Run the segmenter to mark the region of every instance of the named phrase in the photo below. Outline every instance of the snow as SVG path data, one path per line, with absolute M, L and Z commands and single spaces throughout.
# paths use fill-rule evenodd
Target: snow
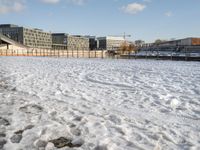
M 74 147 L 72 148 L 65 146 L 61 150 L 71 149 L 84 150 L 107 150 L 160 149 L 200 149 L 200 63 L 196 62 L 141 60 L 92 59 L 47 58 L 33 57 L 0 57 L 0 149 L 11 150 L 55 150 L 57 149 L 51 141 L 63 137 L 71 142 Z M 22 136 L 18 143 L 13 143 L 10 137 L 18 137 Z

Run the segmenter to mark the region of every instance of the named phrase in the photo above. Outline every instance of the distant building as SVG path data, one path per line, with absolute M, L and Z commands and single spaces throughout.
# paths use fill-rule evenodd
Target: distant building
M 45 32 L 39 29 L 32 29 L 16 26 L 18 25 L 6 24 L 2 24 L 4 25 L 0 25 L 0 33 L 1 33 L 11 39 L 19 43 L 27 46 L 33 48 L 42 48 L 51 49 L 52 47 L 52 38 L 51 33 Z
M 143 45 L 140 49 L 140 51 L 146 51 L 167 52 L 183 53 L 187 52 L 194 53 L 200 53 L 200 38 L 196 38 L 190 37 L 188 38 L 180 39 L 167 41 L 157 40 L 153 43 L 147 43 Z
M 99 44 L 99 49 L 113 50 L 117 50 L 125 41 L 123 37 L 105 36 L 107 37 L 100 37 L 98 38 Z
M 83 36 L 89 39 L 89 46 L 90 50 L 94 50 L 98 49 L 98 41 L 96 37 L 97 36 Z
M 200 38 L 194 38 L 190 37 L 192 38 L 187 38 L 175 40 L 173 40 L 161 42 L 158 44 L 156 45 L 163 46 L 200 46 Z
M 19 43 L 5 36 L 0 33 L 0 49 L 25 49 L 29 48 L 27 47 L 26 46 Z
M 67 39 L 67 45 L 69 50 L 89 50 L 89 39 L 79 35 L 69 35 Z
M 135 42 L 135 46 L 140 47 L 142 47 L 145 43 L 145 41 L 141 40 L 136 40 Z
M 52 44 L 54 49 L 60 49 L 77 50 L 89 50 L 89 38 L 84 37 L 79 35 L 71 35 L 63 33 L 53 33 L 52 36 L 52 40 L 53 44 Z
M 53 33 L 52 36 L 52 47 L 53 49 L 66 50 L 67 48 L 67 42 L 68 34 L 62 33 Z

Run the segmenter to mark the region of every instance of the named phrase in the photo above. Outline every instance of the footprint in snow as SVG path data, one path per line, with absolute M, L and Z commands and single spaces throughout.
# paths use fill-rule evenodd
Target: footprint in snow
M 21 140 L 23 136 L 22 135 L 25 130 L 28 130 L 33 128 L 35 126 L 31 125 L 27 125 L 29 126 L 25 127 L 25 129 L 14 132 L 13 136 L 10 138 L 10 141 L 13 143 L 20 143 Z
M 9 126 L 10 124 L 10 123 L 7 119 L 0 117 L 0 127 L 1 125 L 5 126 Z
M 38 114 L 42 112 L 43 111 L 43 107 L 40 106 L 35 104 L 30 104 L 26 105 L 22 107 L 19 108 L 19 110 L 28 114 Z
M 64 137 L 60 137 L 60 138 L 48 141 L 52 143 L 53 143 L 56 148 L 71 147 L 69 148 L 80 147 L 84 144 L 84 140 L 80 138 L 72 140 L 73 139 L 68 139 Z

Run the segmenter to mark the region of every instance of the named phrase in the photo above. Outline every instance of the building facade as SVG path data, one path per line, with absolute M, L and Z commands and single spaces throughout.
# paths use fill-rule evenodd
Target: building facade
M 62 33 L 53 33 L 52 36 L 52 47 L 53 49 L 62 50 L 67 50 L 67 40 L 68 34 Z
M 56 49 L 60 49 L 77 50 L 87 50 L 91 49 L 89 47 L 89 38 L 84 37 L 79 35 L 70 35 L 63 33 L 53 33 L 52 36 L 53 48 Z
M 122 37 L 107 36 L 105 37 L 99 37 L 98 39 L 99 45 L 99 49 L 111 50 L 115 50 L 119 49 L 121 45 L 125 42 L 125 39 Z
M 27 46 L 33 48 L 40 48 L 51 49 L 52 47 L 52 37 L 51 33 L 45 32 L 39 29 L 32 29 L 21 27 L 15 25 L 7 24 L 3 24 L 5 25 L 0 25 L 0 33 L 1 33 L 11 39 L 19 43 Z
M 200 38 L 186 38 L 182 39 L 174 40 L 162 42 L 156 45 L 163 46 L 200 46 Z
M 19 43 L 5 36 L 0 33 L 0 49 L 25 49 L 29 48 L 27 47 L 26 46 Z
M 89 39 L 82 36 L 77 35 L 75 36 L 68 36 L 67 41 L 67 45 L 69 50 L 89 50 Z
M 138 47 L 142 47 L 145 43 L 145 41 L 141 40 L 136 40 L 135 42 L 135 46 Z
M 97 50 L 98 48 L 98 41 L 96 37 L 97 36 L 84 36 L 89 39 L 89 46 L 90 50 Z

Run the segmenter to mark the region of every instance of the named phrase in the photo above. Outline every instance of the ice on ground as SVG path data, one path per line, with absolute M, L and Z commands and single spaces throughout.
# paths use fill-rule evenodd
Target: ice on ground
M 200 149 L 200 62 L 188 62 L 166 61 L 140 60 L 85 59 L 80 59 L 25 57 L 0 57 L 0 149 L 11 150 L 54 150 L 58 149 L 97 150 L 108 150 L 159 149 Z

